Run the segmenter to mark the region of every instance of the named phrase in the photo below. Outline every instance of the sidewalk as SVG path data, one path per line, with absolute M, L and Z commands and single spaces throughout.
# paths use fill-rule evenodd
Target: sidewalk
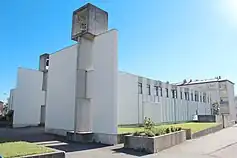
M 227 128 L 213 134 L 208 135 L 197 139 L 187 141 L 181 144 L 160 152 L 161 153 L 155 154 L 147 155 L 129 150 L 124 150 L 122 145 L 113 146 L 105 147 L 94 149 L 67 153 L 67 158 L 77 158 L 75 157 L 91 158 L 118 157 L 131 158 L 136 157 L 153 158 L 157 157 L 158 158 L 214 158 L 236 158 L 237 150 L 237 126 L 232 126 L 234 127 Z

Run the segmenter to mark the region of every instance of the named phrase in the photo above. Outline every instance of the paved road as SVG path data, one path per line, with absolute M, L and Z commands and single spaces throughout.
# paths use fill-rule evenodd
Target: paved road
M 67 158 L 75 158 L 79 157 L 88 158 L 93 158 L 116 157 L 131 158 L 135 157 L 154 158 L 211 158 L 237 158 L 237 126 L 232 126 L 234 127 L 227 128 L 213 134 L 208 135 L 194 140 L 187 141 L 181 144 L 160 152 L 160 153 L 156 154 L 144 155 L 140 153 L 133 152 L 129 150 L 123 150 L 121 145 L 110 147 L 105 147 L 94 149 L 79 151 L 71 152 L 67 153 Z
M 155 154 L 151 154 L 147 155 L 143 153 L 135 152 L 131 150 L 123 149 L 122 145 L 111 146 L 107 146 L 95 144 L 84 144 L 72 143 L 64 141 L 64 139 L 50 135 L 44 134 L 43 128 L 32 128 L 12 129 L 8 129 L 0 128 L 0 138 L 6 138 L 12 140 L 20 140 L 32 142 L 36 142 L 53 148 L 65 151 L 67 158 L 76 158 L 80 157 L 87 158 L 108 158 L 112 157 L 119 158 L 121 157 L 126 158 L 140 157 L 149 158 L 208 158 L 237 158 L 237 125 L 220 131 L 216 133 L 205 136 L 198 139 L 187 141 L 181 144 L 160 152 L 161 153 Z

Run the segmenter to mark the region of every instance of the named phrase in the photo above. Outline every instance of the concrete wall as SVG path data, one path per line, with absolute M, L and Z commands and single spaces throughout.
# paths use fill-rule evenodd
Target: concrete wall
M 234 99 L 235 101 L 234 92 L 234 85 L 232 83 L 228 82 L 226 82 L 227 88 L 228 97 L 229 101 L 229 105 L 230 117 L 231 120 L 235 120 L 236 122 L 237 118 L 236 120 L 236 114 L 237 112 L 235 107 L 235 103 Z
M 117 57 L 117 30 L 112 30 L 95 37 L 93 41 L 88 40 L 84 38 L 81 38 L 80 43 L 67 48 L 50 55 L 50 61 L 48 73 L 47 103 L 46 106 L 46 121 L 45 126 L 47 132 L 54 133 L 62 135 L 66 135 L 66 131 L 70 131 L 74 130 L 74 125 L 76 125 L 77 132 L 88 132 L 108 134 L 117 134 L 117 80 L 118 76 Z M 105 135 L 98 135 L 99 141 L 111 144 L 116 141 L 112 137 L 108 137 Z
M 57 134 L 62 134 L 66 135 L 65 131 L 74 129 L 74 122 L 75 100 L 76 76 L 76 69 L 77 49 L 78 45 L 76 43 L 75 45 L 68 47 L 50 55 L 49 59 L 50 61 L 48 73 L 48 85 L 47 89 L 46 110 L 46 120 L 45 124 L 46 132 L 51 130 L 57 132 L 63 132 Z
M 118 122 L 121 126 L 121 124 L 132 124 L 143 123 L 144 117 L 149 117 L 156 123 L 161 123 L 178 122 L 189 121 L 193 119 L 193 115 L 195 115 L 197 110 L 199 114 L 210 114 L 211 112 L 209 103 L 200 102 L 192 101 L 189 95 L 190 100 L 185 100 L 184 93 L 185 89 L 177 86 L 177 98 L 172 98 L 172 94 L 171 90 L 173 85 L 161 82 L 162 92 L 162 97 L 160 91 L 158 91 L 159 95 L 157 97 L 154 86 L 157 85 L 158 81 L 138 76 L 124 72 L 119 72 L 118 81 L 118 114 L 119 112 L 118 118 Z M 138 94 L 138 82 L 142 82 L 142 88 L 143 94 Z M 148 95 L 148 91 L 147 84 L 149 84 L 151 88 L 151 95 Z M 190 89 L 188 94 L 194 93 L 195 89 Z M 168 99 L 166 96 L 166 88 L 168 88 Z M 182 100 L 181 97 L 181 91 L 182 93 Z
M 39 71 L 21 68 L 18 69 L 17 80 L 17 84 L 13 94 L 13 102 L 12 106 L 14 111 L 13 126 L 16 127 L 21 127 L 31 125 L 38 125 L 40 122 L 40 115 L 41 107 L 44 103 L 44 91 L 42 91 L 42 83 L 43 73 Z
M 94 69 L 93 73 L 92 78 L 94 78 L 93 85 L 93 90 L 92 98 L 93 102 L 92 106 L 93 126 L 93 133 L 117 134 L 117 102 L 118 72 L 118 61 L 117 57 L 118 53 L 117 45 L 118 41 L 118 35 L 117 30 L 110 30 L 110 31 L 95 37 L 93 45 L 93 63 Z

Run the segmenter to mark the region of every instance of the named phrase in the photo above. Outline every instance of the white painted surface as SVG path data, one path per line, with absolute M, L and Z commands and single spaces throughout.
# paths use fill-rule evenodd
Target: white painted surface
M 116 134 L 117 132 L 117 81 L 118 77 L 117 56 L 117 30 L 112 30 L 95 37 L 94 41 L 89 41 L 82 38 L 80 45 L 74 45 L 50 55 L 50 62 L 48 74 L 47 102 L 46 111 L 46 131 L 51 131 L 55 133 L 55 131 L 70 131 L 74 130 L 75 105 L 77 108 L 76 119 L 77 131 L 91 131 L 95 133 Z M 79 57 L 77 60 L 77 52 L 79 48 Z
M 17 80 L 17 84 L 13 94 L 13 108 L 14 112 L 13 125 L 15 127 L 21 127 L 31 125 L 38 125 L 40 122 L 40 117 L 41 107 L 44 103 L 44 91 L 42 91 L 42 85 L 43 73 L 39 71 L 27 69 L 20 68 L 18 69 Z
M 48 80 L 46 108 L 46 120 L 45 125 L 46 129 L 70 130 L 73 130 L 74 124 L 75 97 L 76 79 L 76 66 L 77 48 L 78 44 L 71 46 L 61 50 L 49 56 L 50 61 L 48 73 Z
M 92 100 L 93 100 L 92 110 L 93 124 L 93 132 L 97 133 L 116 134 L 117 132 L 117 106 L 118 102 L 117 97 L 118 76 L 117 49 L 117 30 L 111 30 L 94 38 L 93 49 L 93 63 L 94 67 L 93 76 L 94 79 L 93 84 L 93 94 Z
M 196 109 L 198 112 L 198 114 L 211 114 L 210 108 L 210 104 L 206 102 L 206 103 L 201 102 L 191 101 L 191 91 L 195 92 L 195 89 L 189 89 L 189 95 L 190 101 L 184 99 L 184 93 L 183 94 L 183 100 L 180 96 L 180 91 L 185 92 L 183 88 L 177 87 L 177 98 L 173 99 L 171 91 L 172 85 L 165 83 L 161 82 L 162 92 L 163 96 L 160 96 L 160 90 L 157 97 L 155 93 L 154 86 L 157 85 L 157 81 L 153 80 L 147 78 L 139 77 L 135 75 L 124 72 L 119 72 L 118 79 L 118 124 L 135 124 L 143 122 L 144 117 L 148 117 L 152 119 L 156 123 L 180 122 L 181 121 L 190 121 L 196 113 Z M 143 94 L 138 94 L 138 81 L 142 83 L 142 88 Z M 147 84 L 149 84 L 151 88 L 151 95 L 148 95 L 148 91 Z M 167 99 L 166 95 L 165 88 L 168 88 L 169 96 Z

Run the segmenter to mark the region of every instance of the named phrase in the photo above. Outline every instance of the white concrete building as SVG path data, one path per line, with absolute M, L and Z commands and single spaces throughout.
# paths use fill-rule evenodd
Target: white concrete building
M 9 104 L 11 109 L 14 110 L 13 123 L 13 127 L 35 126 L 40 124 L 41 116 L 41 106 L 45 104 L 45 91 L 42 90 L 43 74 L 43 72 L 35 70 L 20 68 L 18 70 L 17 77 L 17 81 L 15 89 L 11 90 L 10 96 L 10 100 Z
M 211 114 L 210 96 L 209 91 L 201 90 L 196 87 L 192 87 L 188 88 L 146 78 L 123 72 L 118 71 L 117 47 L 118 39 L 118 31 L 113 29 L 108 31 L 108 16 L 106 12 L 89 4 L 73 12 L 73 20 L 72 39 L 78 43 L 60 50 L 51 54 L 44 54 L 40 56 L 40 63 L 39 70 L 32 70 L 20 68 L 18 72 L 17 84 L 14 90 L 11 91 L 10 104 L 14 112 L 14 127 L 33 125 L 37 125 L 45 122 L 45 132 L 50 133 L 57 134 L 65 136 L 69 131 L 84 133 L 95 133 L 95 140 L 107 144 L 117 144 L 117 129 L 118 125 L 129 124 L 139 124 L 143 122 L 144 117 L 149 117 L 156 123 L 178 122 L 191 121 L 194 114 Z
M 156 80 L 149 79 L 124 72 L 119 72 L 118 81 L 118 124 L 138 124 L 143 123 L 144 117 L 149 117 L 156 123 L 180 122 L 191 121 L 194 115 L 198 114 L 207 115 L 211 114 L 210 97 L 209 93 L 206 93 L 193 88 L 184 88 L 173 85 Z M 191 95 L 196 91 L 202 98 L 195 101 L 194 96 Z
M 179 87 L 189 88 L 193 88 L 210 93 L 211 97 L 211 103 L 219 103 L 220 107 L 220 113 L 226 114 L 230 114 L 232 120 L 236 120 L 236 110 L 234 100 L 234 83 L 227 79 L 221 79 L 220 77 L 216 77 L 215 79 L 202 80 L 190 81 L 177 84 Z

